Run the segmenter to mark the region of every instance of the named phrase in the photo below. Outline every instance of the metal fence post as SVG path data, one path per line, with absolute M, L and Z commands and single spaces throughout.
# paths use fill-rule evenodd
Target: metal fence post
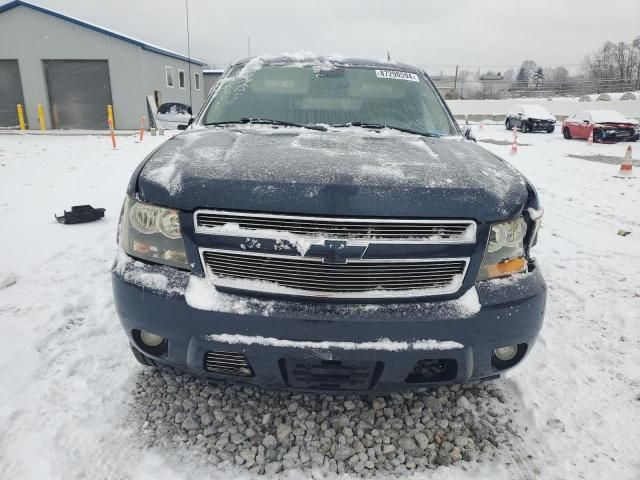
M 108 121 L 110 124 L 111 128 L 115 129 L 115 125 L 113 115 L 113 110 L 112 105 L 107 105 L 107 109 Z
M 39 122 L 40 126 L 40 130 L 46 130 L 45 118 L 44 113 L 44 109 L 42 105 L 43 104 L 38 104 L 37 107 Z
M 25 130 L 26 128 L 25 124 L 23 107 L 21 104 L 17 104 L 17 111 L 20 129 L 21 130 Z

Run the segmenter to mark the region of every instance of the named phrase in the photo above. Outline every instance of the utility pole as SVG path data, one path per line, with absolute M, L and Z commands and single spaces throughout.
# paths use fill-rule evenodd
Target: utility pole
M 456 92 L 457 83 L 458 71 L 458 65 L 456 65 L 454 81 L 453 90 L 453 97 L 455 100 Z
M 192 93 L 192 87 L 191 80 L 192 82 L 191 67 L 190 41 L 189 15 L 189 6 L 188 4 L 189 0 L 185 0 L 186 25 L 187 39 L 188 66 L 188 75 L 189 97 L 189 107 L 193 110 Z

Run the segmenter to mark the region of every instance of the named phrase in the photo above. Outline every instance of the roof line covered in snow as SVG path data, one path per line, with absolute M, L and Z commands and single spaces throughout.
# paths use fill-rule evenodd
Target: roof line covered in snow
M 203 66 L 207 63 L 200 60 L 188 57 L 179 53 L 162 48 L 142 41 L 134 38 L 70 16 L 21 0 L 14 0 L 0 6 L 0 14 L 7 11 L 15 8 L 21 6 L 58 18 L 83 27 L 109 36 L 140 47 L 145 50 L 184 61 L 189 61 L 194 64 Z

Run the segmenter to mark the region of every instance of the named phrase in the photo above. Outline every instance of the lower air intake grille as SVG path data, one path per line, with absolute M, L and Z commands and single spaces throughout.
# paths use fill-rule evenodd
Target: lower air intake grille
M 204 361 L 204 367 L 206 371 L 217 374 L 239 376 L 253 376 L 253 371 L 245 355 L 234 352 L 210 351 L 206 353 Z
M 428 259 L 352 260 L 345 264 L 325 263 L 319 258 L 264 254 L 223 250 L 202 250 L 203 263 L 216 286 L 249 291 L 275 294 L 335 298 L 397 298 L 452 294 L 460 288 L 467 266 L 467 258 L 444 259 L 432 258 Z

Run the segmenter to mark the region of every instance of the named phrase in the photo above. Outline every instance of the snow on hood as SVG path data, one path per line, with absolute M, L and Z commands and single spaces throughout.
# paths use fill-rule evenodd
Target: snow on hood
M 632 123 L 630 120 L 620 113 L 616 111 L 612 110 L 594 110 L 589 112 L 593 123 Z
M 386 129 L 379 132 L 353 127 L 322 132 L 298 128 L 273 128 L 268 125 L 190 130 L 175 137 L 152 155 L 130 186 L 130 194 L 136 194 L 142 200 L 188 211 L 205 207 L 277 212 L 383 216 L 388 215 L 474 218 L 480 220 L 498 220 L 513 217 L 520 213 L 527 196 L 526 184 L 521 174 L 506 162 L 473 143 L 466 141 L 454 142 L 436 138 L 427 138 Z
M 544 108 L 539 105 L 523 105 L 523 111 L 525 116 L 538 120 L 555 120 L 555 117 L 552 115 Z

